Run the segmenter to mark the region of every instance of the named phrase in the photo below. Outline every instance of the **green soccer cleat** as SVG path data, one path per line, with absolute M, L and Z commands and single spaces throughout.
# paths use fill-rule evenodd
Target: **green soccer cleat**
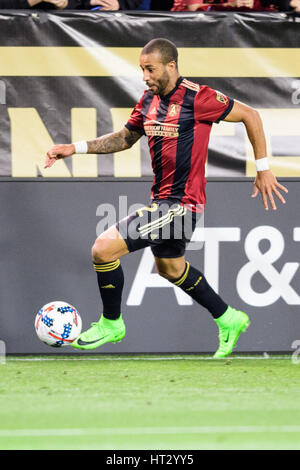
M 85 350 L 89 350 L 94 349 L 106 343 L 111 342 L 120 342 L 125 336 L 126 332 L 126 328 L 121 315 L 117 320 L 111 320 L 107 319 L 102 315 L 99 321 L 92 323 L 90 328 L 79 335 L 76 340 L 71 343 L 71 346 L 75 348 Z
M 241 333 L 246 331 L 250 324 L 250 320 L 247 314 L 241 311 L 239 311 L 229 306 L 228 307 L 224 314 L 220 317 L 216 319 L 219 329 L 219 347 L 215 354 L 214 354 L 213 358 L 223 358 L 229 355 L 233 350 Z

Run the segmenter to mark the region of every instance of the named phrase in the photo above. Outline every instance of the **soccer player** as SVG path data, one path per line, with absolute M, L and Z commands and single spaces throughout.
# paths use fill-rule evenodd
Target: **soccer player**
M 209 285 L 203 273 L 186 261 L 185 252 L 186 242 L 190 240 L 198 215 L 202 213 L 205 203 L 205 166 L 210 132 L 213 123 L 222 120 L 230 122 L 243 122 L 253 149 L 257 167 L 257 171 L 252 198 L 260 193 L 266 211 L 270 205 L 276 210 L 274 195 L 283 203 L 286 203 L 280 191 L 287 192 L 286 188 L 279 183 L 268 167 L 265 138 L 261 118 L 256 110 L 204 85 L 199 85 L 180 76 L 178 68 L 178 54 L 176 46 L 168 40 L 159 38 L 149 41 L 141 51 L 140 64 L 147 89 L 133 110 L 128 121 L 120 131 L 111 133 L 92 140 L 54 146 L 47 152 L 45 166 L 50 167 L 56 160 L 80 153 L 102 154 L 118 152 L 132 147 L 143 135 L 147 135 L 152 162 L 154 177 L 150 201 L 148 205 L 110 227 L 97 238 L 92 249 L 93 260 L 103 305 L 103 312 L 99 321 L 94 323 L 76 339 L 72 346 L 84 350 L 94 349 L 105 343 L 121 341 L 126 331 L 121 312 L 121 301 L 124 277 L 120 258 L 131 252 L 150 246 L 155 258 L 156 269 L 160 275 L 179 287 L 210 312 L 219 329 L 219 347 L 213 357 L 222 358 L 231 353 L 241 333 L 246 330 L 250 323 L 248 315 L 228 305 Z

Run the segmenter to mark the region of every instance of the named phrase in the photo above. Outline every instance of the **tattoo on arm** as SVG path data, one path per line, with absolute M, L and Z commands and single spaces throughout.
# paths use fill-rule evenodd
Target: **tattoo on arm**
M 97 154 L 105 154 L 118 152 L 130 148 L 141 137 L 140 133 L 124 128 L 120 131 L 104 135 L 93 140 L 90 140 L 87 142 L 88 146 L 88 153 Z

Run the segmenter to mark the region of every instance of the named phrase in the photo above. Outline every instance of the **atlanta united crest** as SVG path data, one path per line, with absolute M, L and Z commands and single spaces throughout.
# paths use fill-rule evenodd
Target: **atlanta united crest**
M 180 105 L 176 103 L 174 103 L 170 105 L 169 108 L 168 114 L 173 117 L 178 115 L 178 114 L 180 110 Z

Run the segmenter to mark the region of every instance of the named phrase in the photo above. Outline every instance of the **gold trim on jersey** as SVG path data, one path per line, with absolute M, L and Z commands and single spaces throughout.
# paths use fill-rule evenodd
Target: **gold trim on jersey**
M 198 92 L 200 91 L 200 85 L 197 84 L 190 81 L 186 79 L 182 79 L 184 80 L 180 84 L 187 88 L 193 91 Z

